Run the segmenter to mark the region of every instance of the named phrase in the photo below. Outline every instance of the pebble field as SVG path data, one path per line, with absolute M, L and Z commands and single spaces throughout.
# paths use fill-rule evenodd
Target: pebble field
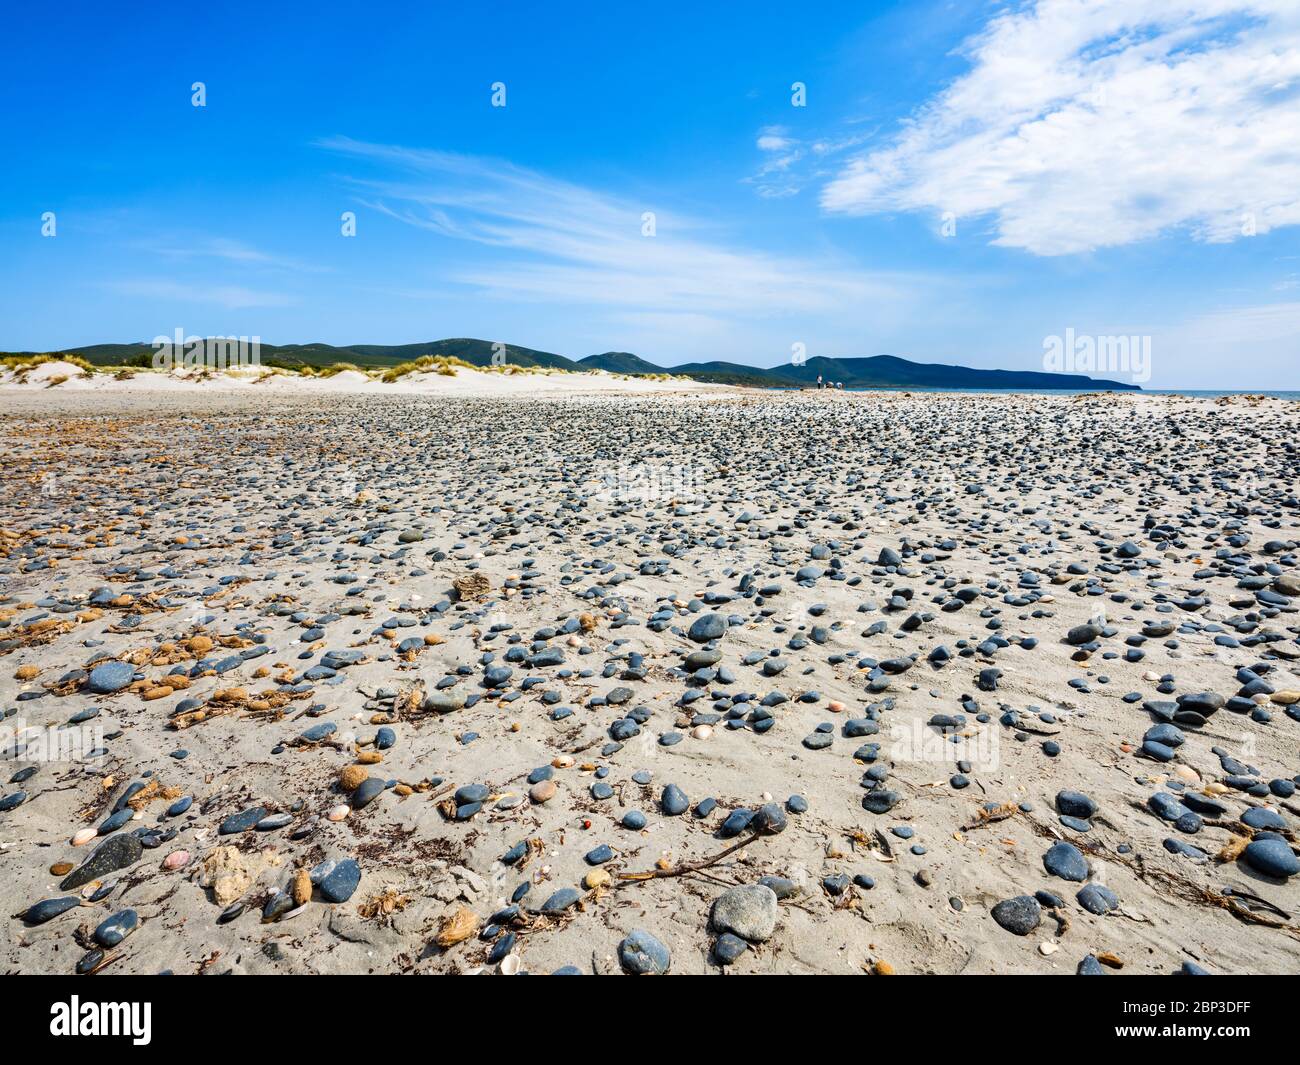
M 1279 973 L 1300 972 L 1300 405 L 1253 397 L 771 393 L 699 388 L 682 394 L 493 396 L 12 392 L 0 412 L 0 867 L 6 925 L 0 964 L 9 973 Z

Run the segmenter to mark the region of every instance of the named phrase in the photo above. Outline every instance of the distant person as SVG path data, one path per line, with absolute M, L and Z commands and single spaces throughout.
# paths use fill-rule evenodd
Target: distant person
M 823 389 L 823 377 L 819 373 L 817 380 L 817 385 L 818 389 Z

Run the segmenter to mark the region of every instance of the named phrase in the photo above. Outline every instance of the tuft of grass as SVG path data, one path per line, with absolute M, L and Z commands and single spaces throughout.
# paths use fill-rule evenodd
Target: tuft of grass
M 435 372 L 444 376 L 455 376 L 457 367 L 477 369 L 473 364 L 456 356 L 428 355 L 386 369 L 380 375 L 380 380 L 385 383 L 392 383 L 409 374 L 420 372 Z
M 348 362 L 338 362 L 326 367 L 312 368 L 312 372 L 309 376 L 313 376 L 323 379 L 327 379 L 343 372 L 364 372 L 355 364 Z

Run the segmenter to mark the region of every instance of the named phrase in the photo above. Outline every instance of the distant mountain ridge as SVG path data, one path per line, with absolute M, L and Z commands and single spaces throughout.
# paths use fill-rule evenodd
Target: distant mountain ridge
M 820 375 L 824 382 L 839 382 L 846 388 L 990 389 L 1029 390 L 1052 389 L 1140 390 L 1140 385 L 1073 374 L 980 368 L 915 362 L 893 355 L 834 358 L 816 355 L 799 365 L 791 363 L 765 369 L 717 360 L 663 368 L 629 352 L 605 352 L 574 360 L 559 354 L 474 338 L 454 338 L 402 345 L 261 344 L 262 363 L 287 368 L 351 363 L 365 367 L 388 367 L 429 355 L 454 356 L 479 367 L 490 365 L 498 348 L 504 348 L 497 362 L 574 371 L 603 370 L 621 374 L 681 376 L 701 381 L 767 388 L 798 388 L 815 386 Z M 98 344 L 46 354 L 75 354 L 97 365 L 149 365 L 154 350 L 151 344 Z

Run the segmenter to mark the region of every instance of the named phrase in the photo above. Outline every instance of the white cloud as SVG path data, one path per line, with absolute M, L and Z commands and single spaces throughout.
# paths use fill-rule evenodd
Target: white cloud
M 772 126 L 761 129 L 755 145 L 760 151 L 769 152 L 785 152 L 795 147 L 798 142 L 788 137 L 786 129 L 778 126 Z
M 851 159 L 821 191 L 823 209 L 850 214 L 913 211 L 992 217 L 996 244 L 1044 255 L 1070 254 L 1142 240 L 1179 227 L 1203 242 L 1220 242 L 1300 222 L 1300 5 L 1292 0 L 1042 0 L 997 17 L 963 46 L 972 68 L 921 109 L 889 144 Z
M 321 142 L 329 149 L 379 164 L 399 174 L 391 179 L 363 181 L 368 206 L 401 221 L 452 238 L 502 250 L 489 265 L 448 265 L 449 279 L 503 300 L 549 302 L 651 313 L 746 318 L 801 314 L 831 315 L 911 304 L 924 285 L 909 275 L 867 273 L 831 258 L 786 257 L 724 243 L 710 227 L 659 205 L 621 199 L 503 162 L 446 152 L 362 143 L 344 137 Z M 656 236 L 641 236 L 644 211 L 655 212 Z
M 295 258 L 270 253 L 236 240 L 225 238 L 198 237 L 178 241 L 174 239 L 167 243 L 149 243 L 142 245 L 142 249 L 150 253 L 177 260 L 214 259 L 250 268 L 264 268 L 294 272 L 323 273 L 323 267 Z
M 791 171 L 805 155 L 805 150 L 798 139 L 790 137 L 786 128 L 781 126 L 768 126 L 760 130 L 755 145 L 765 156 L 757 172 L 745 181 L 754 185 L 758 195 L 771 199 L 793 196 L 801 191 L 802 183 Z
M 143 279 L 127 279 L 105 283 L 104 287 L 120 294 L 141 297 L 152 300 L 219 306 L 228 309 L 235 309 L 286 306 L 292 302 L 288 296 L 280 293 L 256 290 L 242 286 L 228 285 L 210 285 L 199 283 L 185 283 L 169 280 Z

